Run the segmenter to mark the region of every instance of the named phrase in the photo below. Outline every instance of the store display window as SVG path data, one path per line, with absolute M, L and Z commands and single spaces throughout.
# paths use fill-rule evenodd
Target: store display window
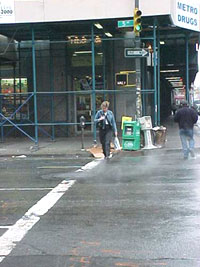
M 28 120 L 29 118 L 29 104 L 28 102 L 22 106 L 20 110 L 13 116 L 11 115 L 26 101 L 27 97 L 28 89 L 27 78 L 14 78 L 16 79 L 10 78 L 4 78 L 2 79 L 1 80 L 1 92 L 2 96 L 1 101 L 1 108 L 2 114 L 6 117 L 11 117 L 12 120 Z

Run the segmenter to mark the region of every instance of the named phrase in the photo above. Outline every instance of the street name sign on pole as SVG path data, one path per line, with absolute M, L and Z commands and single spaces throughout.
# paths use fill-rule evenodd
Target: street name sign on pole
M 118 21 L 118 28 L 122 28 L 133 27 L 134 25 L 134 24 L 133 20 L 124 20 L 122 21 Z
M 125 48 L 124 52 L 124 56 L 127 58 L 139 58 L 137 57 L 141 58 L 148 57 L 149 55 L 149 51 L 148 49 L 138 48 Z

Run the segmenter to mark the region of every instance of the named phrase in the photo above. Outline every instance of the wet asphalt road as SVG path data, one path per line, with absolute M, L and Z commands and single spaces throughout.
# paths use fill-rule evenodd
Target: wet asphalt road
M 122 153 L 112 158 L 109 162 L 103 161 L 93 169 L 79 172 L 74 171 L 92 160 L 91 158 L 74 156 L 67 158 L 30 158 L 20 159 L 0 158 L 0 166 L 1 170 L 0 177 L 0 236 L 7 231 L 6 227 L 15 224 L 25 213 L 33 205 L 64 179 L 77 181 L 50 210 L 43 216 L 0 264 L 3 267 L 79 267 L 95 266 L 108 267 L 120 266 L 125 267 L 148 266 L 200 266 L 200 155 L 194 160 L 183 161 L 180 152 L 169 152 L 165 154 L 159 151 L 144 155 L 135 156 L 131 153 Z

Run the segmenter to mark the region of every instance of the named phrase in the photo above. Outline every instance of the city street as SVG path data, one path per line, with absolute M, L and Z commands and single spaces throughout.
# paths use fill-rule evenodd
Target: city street
M 180 267 L 200 267 L 200 15 L 200 1 L 144 0 L 69 1 L 65 0 L 0 0 L 0 198 L 0 267 L 155 267 L 159 266 Z
M 200 266 L 200 175 L 199 156 L 194 160 L 183 161 L 181 151 L 163 150 L 156 150 L 143 153 L 121 152 L 108 161 L 102 160 L 95 160 L 87 156 L 51 157 L 0 158 L 0 182 L 0 266 L 5 267 L 65 267 L 76 267 L 99 266 L 103 267 L 118 266 L 125 267 L 148 266 Z M 44 203 L 48 207 L 45 211 Z M 41 198 L 44 202 L 38 202 Z

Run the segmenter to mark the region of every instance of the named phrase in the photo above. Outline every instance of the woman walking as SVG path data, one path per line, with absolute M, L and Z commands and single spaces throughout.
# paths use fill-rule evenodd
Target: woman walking
M 101 105 L 101 110 L 99 110 L 96 114 L 94 122 L 98 124 L 99 128 L 99 134 L 100 142 L 102 145 L 103 153 L 106 159 L 110 158 L 110 145 L 113 133 L 114 131 L 114 134 L 117 138 L 117 129 L 115 119 L 112 111 L 108 109 L 109 107 L 109 103 L 108 101 L 104 101 Z

